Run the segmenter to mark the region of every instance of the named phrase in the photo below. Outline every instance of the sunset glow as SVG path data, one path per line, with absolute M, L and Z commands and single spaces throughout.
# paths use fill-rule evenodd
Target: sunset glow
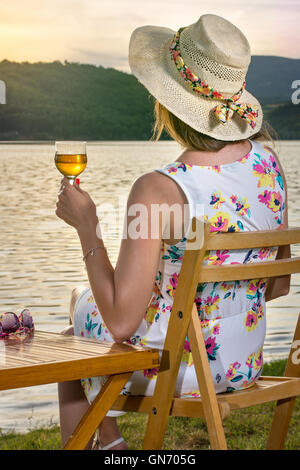
M 240 28 L 249 40 L 253 55 L 271 55 L 300 58 L 300 36 L 299 32 L 300 16 L 300 2 L 296 0 L 252 0 L 251 2 L 242 0 L 211 0 L 207 8 L 207 2 L 200 2 L 196 0 L 163 0 L 150 0 L 115 0 L 114 2 L 106 0 L 52 0 L 51 2 L 43 0 L 11 0 L 1 2 L 0 9 L 1 24 L 0 33 L 0 60 L 7 59 L 13 61 L 51 61 L 55 60 L 88 63 L 129 71 L 127 54 L 130 36 L 134 28 L 148 24 L 169 27 L 174 30 L 197 21 L 202 14 L 213 13 L 224 17 Z

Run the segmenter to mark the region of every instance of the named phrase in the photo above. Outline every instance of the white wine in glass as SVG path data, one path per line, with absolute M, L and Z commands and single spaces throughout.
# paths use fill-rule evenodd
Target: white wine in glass
M 55 164 L 57 168 L 63 175 L 69 179 L 72 185 L 77 176 L 81 174 L 85 170 L 87 163 L 86 142 L 74 142 L 63 141 L 61 142 L 55 142 Z

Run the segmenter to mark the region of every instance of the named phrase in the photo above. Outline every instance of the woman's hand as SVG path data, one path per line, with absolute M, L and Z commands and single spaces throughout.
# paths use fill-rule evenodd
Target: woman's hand
M 75 180 L 73 186 L 65 176 L 61 183 L 61 190 L 58 196 L 58 200 L 56 204 L 57 208 L 55 212 L 57 216 L 73 227 L 78 231 L 82 228 L 93 227 L 98 224 L 98 220 L 96 211 L 96 207 L 93 201 L 87 192 L 82 190 Z

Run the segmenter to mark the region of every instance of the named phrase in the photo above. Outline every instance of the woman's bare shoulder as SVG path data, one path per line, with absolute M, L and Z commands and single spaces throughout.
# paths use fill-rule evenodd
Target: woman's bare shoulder
M 154 203 L 154 202 L 159 203 L 168 202 L 173 203 L 170 201 L 177 202 L 185 202 L 182 191 L 178 185 L 169 177 L 157 171 L 151 171 L 140 176 L 135 180 L 131 189 L 131 196 L 135 198 L 140 198 L 147 201 Z

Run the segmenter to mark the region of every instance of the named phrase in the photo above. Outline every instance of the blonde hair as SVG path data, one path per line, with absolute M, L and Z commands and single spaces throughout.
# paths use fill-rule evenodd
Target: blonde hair
M 154 112 L 155 118 L 155 122 L 153 128 L 153 134 L 150 140 L 158 141 L 164 129 L 168 133 L 170 137 L 176 141 L 184 148 L 189 150 L 208 151 L 214 152 L 222 149 L 228 144 L 240 143 L 247 139 L 231 141 L 225 141 L 216 139 L 197 131 L 181 120 L 168 110 L 157 100 L 155 100 Z M 256 140 L 271 141 L 274 147 L 274 139 L 278 139 L 277 133 L 267 121 L 263 120 L 262 126 L 259 132 L 251 136 L 251 140 Z M 273 134 L 274 138 L 270 135 Z

